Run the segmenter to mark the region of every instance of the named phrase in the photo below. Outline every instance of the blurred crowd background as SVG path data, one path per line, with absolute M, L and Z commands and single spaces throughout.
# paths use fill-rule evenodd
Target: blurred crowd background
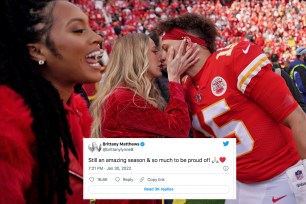
M 229 44 L 241 41 L 247 39 L 261 46 L 265 53 L 269 56 L 273 54 L 278 54 L 280 63 L 283 65 L 285 61 L 292 61 L 295 57 L 295 51 L 297 47 L 306 45 L 306 1 L 296 0 L 262 0 L 258 1 L 254 0 L 203 0 L 199 1 L 195 0 L 74 0 L 74 3 L 81 7 L 84 12 L 88 14 L 91 27 L 104 38 L 103 46 L 109 54 L 113 45 L 117 38 L 128 33 L 135 32 L 140 32 L 149 33 L 156 28 L 158 22 L 170 17 L 174 17 L 187 12 L 198 13 L 207 16 L 214 21 L 219 31 L 220 35 L 218 39 L 218 47 L 223 47 Z

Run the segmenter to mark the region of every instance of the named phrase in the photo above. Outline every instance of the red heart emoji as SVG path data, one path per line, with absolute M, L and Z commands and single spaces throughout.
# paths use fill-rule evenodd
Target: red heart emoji
M 223 163 L 226 159 L 226 157 L 220 157 L 219 160 Z

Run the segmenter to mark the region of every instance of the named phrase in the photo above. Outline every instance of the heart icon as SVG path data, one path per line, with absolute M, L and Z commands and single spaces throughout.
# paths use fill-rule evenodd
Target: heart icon
M 94 181 L 94 177 L 90 177 L 89 179 L 92 183 Z
M 220 157 L 219 159 L 222 163 L 225 162 L 226 158 L 227 157 Z
M 114 179 L 118 182 L 120 179 L 121 178 L 117 177 Z

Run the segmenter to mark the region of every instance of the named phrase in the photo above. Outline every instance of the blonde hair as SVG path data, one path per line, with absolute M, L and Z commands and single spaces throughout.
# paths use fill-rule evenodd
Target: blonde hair
M 134 34 L 129 34 L 124 36 L 117 40 L 109 56 L 109 60 L 101 88 L 97 91 L 96 97 L 91 106 L 90 110 L 94 118 L 92 126 L 91 137 L 102 137 L 102 131 L 101 123 L 103 119 L 102 114 L 102 108 L 106 100 L 116 87 L 121 86 L 127 87 L 145 99 L 148 103 L 161 110 L 163 110 L 166 104 L 155 84 L 147 75 L 147 70 L 149 67 L 149 60 L 148 56 L 149 48 L 149 36 L 143 34 L 138 33 Z

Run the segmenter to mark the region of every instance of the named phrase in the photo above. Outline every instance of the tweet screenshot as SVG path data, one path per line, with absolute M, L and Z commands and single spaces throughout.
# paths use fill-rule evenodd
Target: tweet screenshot
M 135 139 L 121 138 L 85 138 L 84 141 L 84 199 L 236 199 L 236 140 L 229 138 L 216 139 L 200 138 L 139 138 Z

